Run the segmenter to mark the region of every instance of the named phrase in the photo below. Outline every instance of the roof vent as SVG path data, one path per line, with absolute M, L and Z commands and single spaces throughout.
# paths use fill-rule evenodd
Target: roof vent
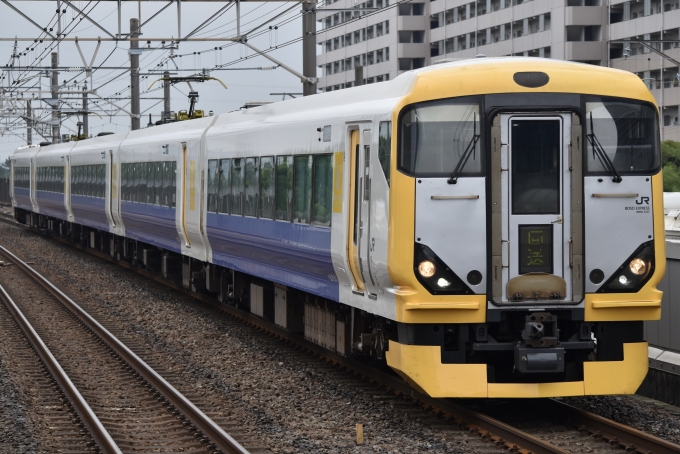
M 41 146 L 48 146 L 52 144 L 53 143 L 49 142 L 45 141 L 46 142 L 41 142 L 40 141 L 39 146 L 43 147 Z
M 546 85 L 549 81 L 549 77 L 546 73 L 542 72 L 518 72 L 514 74 L 513 78 L 516 83 L 521 86 L 529 88 L 538 88 Z
M 475 58 L 486 58 L 488 57 L 484 54 L 477 54 Z
M 112 132 L 101 132 L 97 134 L 97 137 L 105 136 L 115 134 Z

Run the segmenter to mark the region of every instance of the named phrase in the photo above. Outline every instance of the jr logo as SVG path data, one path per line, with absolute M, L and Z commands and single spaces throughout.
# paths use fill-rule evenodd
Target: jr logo
M 650 198 L 648 197 L 640 197 L 640 199 L 638 200 L 636 200 L 636 205 L 648 205 L 650 200 Z

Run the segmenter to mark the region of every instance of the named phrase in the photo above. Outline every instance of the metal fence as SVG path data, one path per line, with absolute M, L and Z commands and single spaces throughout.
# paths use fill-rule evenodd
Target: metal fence
M 0 204 L 4 204 L 11 205 L 9 178 L 3 176 L 0 180 Z

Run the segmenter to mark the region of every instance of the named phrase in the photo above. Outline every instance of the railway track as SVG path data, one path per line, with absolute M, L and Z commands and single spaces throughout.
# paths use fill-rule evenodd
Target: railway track
M 349 359 L 333 353 L 260 318 L 229 305 L 218 302 L 210 296 L 191 292 L 148 271 L 124 262 L 120 262 L 101 252 L 72 243 L 62 238 L 53 237 L 57 240 L 105 260 L 120 265 L 170 288 L 255 328 L 267 336 L 272 336 L 283 341 L 293 348 L 305 351 L 340 368 L 361 376 L 373 389 L 382 388 L 377 394 L 386 394 L 399 399 L 408 399 L 453 424 L 481 437 L 497 446 L 510 452 L 535 453 L 559 453 L 580 452 L 555 445 L 541 438 L 541 434 L 533 435 L 517 428 L 511 419 L 506 423 L 497 418 L 490 417 L 486 412 L 474 409 L 474 405 L 461 404 L 450 400 L 433 399 L 414 390 L 399 378 L 388 372 L 370 367 L 360 361 Z M 600 446 L 594 450 L 590 448 L 588 452 L 636 452 L 641 454 L 654 453 L 680 453 L 680 446 L 639 431 L 635 429 L 575 408 L 556 400 L 544 401 L 549 407 L 544 411 L 559 415 L 564 424 L 571 427 L 571 437 L 580 437 L 584 444 Z
M 177 390 L 122 342 L 44 277 L 1 245 L 0 253 L 6 266 L 2 266 L 4 282 L 11 281 L 11 285 L 21 297 L 13 299 L 3 288 L 0 297 L 52 378 L 46 381 L 65 395 L 61 407 L 71 414 L 83 443 L 72 437 L 66 437 L 66 441 L 85 451 L 96 450 L 106 453 L 135 452 L 215 452 L 246 454 L 247 450 Z M 65 449 L 74 449 L 69 444 Z

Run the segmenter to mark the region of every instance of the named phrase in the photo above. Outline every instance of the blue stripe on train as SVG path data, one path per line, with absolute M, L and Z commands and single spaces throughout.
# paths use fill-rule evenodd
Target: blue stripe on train
M 71 195 L 71 206 L 74 216 L 74 222 L 83 225 L 109 232 L 109 223 L 105 211 L 105 206 L 106 202 L 104 198 L 75 195 Z
M 14 187 L 14 197 L 17 207 L 31 211 L 33 210 L 32 204 L 30 198 L 30 190 L 25 188 L 20 188 Z
M 46 191 L 36 191 L 38 205 L 40 210 L 40 213 L 64 220 L 68 220 L 68 218 L 65 206 L 65 196 L 63 193 L 59 193 Z
M 123 222 L 125 227 L 126 237 L 151 244 L 174 252 L 181 253 L 181 245 L 175 221 L 176 215 L 176 209 L 174 208 L 156 205 L 125 201 L 121 201 L 121 210 Z
M 213 253 L 213 263 L 286 285 L 336 301 L 340 298 L 338 283 L 330 280 L 329 276 L 335 276 L 330 253 L 331 230 L 327 228 L 277 221 L 211 213 L 207 214 L 207 233 Z

